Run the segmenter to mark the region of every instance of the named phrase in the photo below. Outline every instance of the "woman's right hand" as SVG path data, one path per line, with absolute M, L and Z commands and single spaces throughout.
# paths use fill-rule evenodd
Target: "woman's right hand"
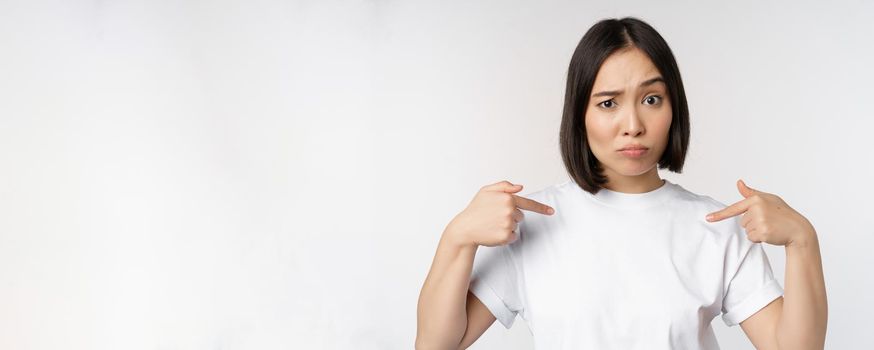
M 515 185 L 506 180 L 497 183 L 485 186 L 480 189 L 465 209 L 453 218 L 447 227 L 446 234 L 453 235 L 454 240 L 465 245 L 473 245 L 494 246 L 510 244 L 516 240 L 518 235 L 515 231 L 517 224 L 523 220 L 524 216 L 521 210 L 527 210 L 550 216 L 554 213 L 554 209 L 544 204 L 514 194 L 522 190 L 522 185 Z

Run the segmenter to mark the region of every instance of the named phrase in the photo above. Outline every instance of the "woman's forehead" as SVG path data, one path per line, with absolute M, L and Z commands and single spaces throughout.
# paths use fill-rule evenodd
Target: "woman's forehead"
M 637 87 L 642 83 L 650 79 L 660 76 L 660 72 L 649 57 L 641 49 L 632 46 L 631 48 L 619 50 L 610 55 L 602 64 L 596 77 L 593 87 L 593 91 L 600 90 L 622 90 L 626 88 L 633 88 Z

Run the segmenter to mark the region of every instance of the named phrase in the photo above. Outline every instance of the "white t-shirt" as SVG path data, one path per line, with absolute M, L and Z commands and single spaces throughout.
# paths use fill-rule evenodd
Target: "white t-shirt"
M 749 240 L 737 216 L 713 223 L 705 221 L 706 214 L 727 207 L 709 196 L 695 194 L 665 179 L 662 187 L 646 193 L 632 194 L 602 189 L 595 195 L 586 192 L 571 180 L 523 196 L 554 207 L 555 214 L 548 216 L 526 211 L 518 230 L 518 239 L 510 245 L 492 247 L 480 246 L 476 252 L 470 284 L 470 291 L 478 297 L 504 327 L 509 329 L 518 313 L 526 322 L 538 349 L 719 349 L 710 323 L 719 313 L 728 327 L 738 324 L 783 294 L 783 289 L 773 276 L 770 264 L 761 244 Z

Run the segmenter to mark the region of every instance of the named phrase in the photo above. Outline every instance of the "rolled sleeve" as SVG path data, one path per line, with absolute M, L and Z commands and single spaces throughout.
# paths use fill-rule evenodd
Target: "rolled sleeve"
M 507 306 L 493 289 L 481 279 L 471 280 L 470 290 L 490 311 L 503 326 L 507 329 L 511 328 L 517 313 L 512 310 Z
M 729 312 L 723 313 L 721 317 L 727 326 L 734 326 L 745 320 L 779 297 L 783 295 L 783 289 L 776 280 L 772 280 L 748 297 L 738 305 L 734 306 Z
M 505 328 L 509 329 L 512 325 L 516 316 L 522 308 L 521 304 L 517 274 L 517 267 L 512 256 L 512 252 L 507 245 L 491 247 L 479 246 L 476 254 L 470 280 L 469 289 L 490 311 Z
M 754 243 L 747 238 L 745 232 L 740 232 L 730 246 L 727 258 L 730 262 L 726 265 L 732 267 L 728 272 L 734 271 L 734 274 L 726 273 L 730 277 L 724 293 L 722 307 L 722 318 L 725 324 L 730 327 L 737 325 L 751 316 L 774 300 L 783 295 L 783 289 L 774 277 L 769 261 L 761 243 Z

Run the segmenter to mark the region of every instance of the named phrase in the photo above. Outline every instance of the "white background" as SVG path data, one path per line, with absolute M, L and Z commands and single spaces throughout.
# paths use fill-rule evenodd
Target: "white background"
M 601 3 L 568 2 L 260 1 L 1 1 L 0 6 L 0 349 L 410 349 L 416 332 L 416 302 L 443 228 L 482 185 L 505 179 L 525 185 L 523 194 L 566 180 L 557 145 L 567 66 L 581 35 L 601 17 L 637 16 L 653 25 L 666 39 L 677 57 L 690 105 L 692 129 L 690 152 L 683 174 L 660 173 L 671 181 L 729 204 L 741 199 L 734 182 L 740 178 L 756 189 L 777 194 L 812 221 L 819 234 L 829 298 L 828 349 L 874 348 L 870 325 L 874 302 L 872 195 L 874 102 L 874 6 L 869 2 L 706 4 L 690 1 Z M 523 320 L 508 331 L 495 322 L 474 349 L 531 349 L 531 336 Z M 712 323 L 723 349 L 753 349 L 739 327 L 727 328 L 718 316 Z M 781 247 L 765 246 L 776 275 L 783 285 L 785 255 Z

